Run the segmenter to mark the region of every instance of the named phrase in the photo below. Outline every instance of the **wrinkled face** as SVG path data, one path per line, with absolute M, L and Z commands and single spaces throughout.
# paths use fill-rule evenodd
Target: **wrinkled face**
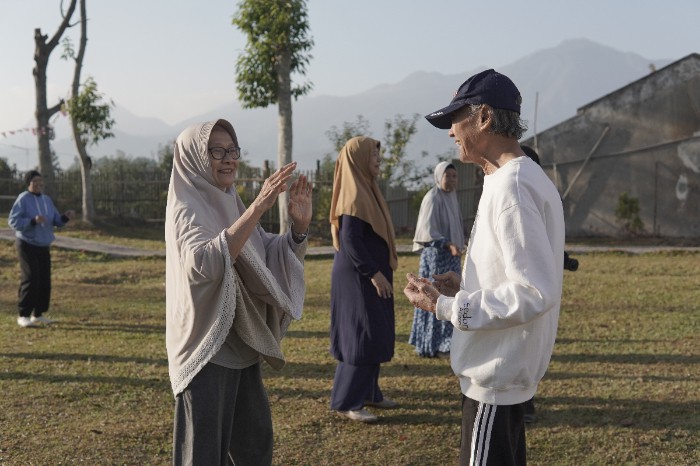
M 34 176 L 30 181 L 28 188 L 28 191 L 37 194 L 39 194 L 43 192 L 44 185 L 43 178 L 40 176 Z
M 208 154 L 212 169 L 212 175 L 216 185 L 225 191 L 234 184 L 236 172 L 239 164 L 239 160 L 233 160 L 233 153 L 228 153 L 223 159 L 219 160 L 214 159 L 208 151 Z M 215 126 L 212 131 L 209 138 L 208 145 L 209 150 L 216 147 L 227 149 L 232 149 L 237 146 L 228 132 L 221 127 Z
M 465 163 L 477 163 L 479 159 L 477 148 L 480 133 L 479 124 L 481 116 L 481 111 L 476 111 L 472 114 L 469 106 L 466 106 L 453 114 L 452 121 L 452 125 L 449 131 L 449 136 L 454 138 L 455 144 L 460 147 L 460 160 Z
M 369 159 L 369 170 L 371 177 L 375 178 L 379 175 L 380 171 L 380 162 L 381 160 L 379 147 L 374 146 L 371 151 Z
M 443 191 L 447 192 L 451 192 L 455 190 L 457 186 L 457 173 L 456 169 L 452 168 L 447 168 L 443 175 L 440 183 L 440 187 Z

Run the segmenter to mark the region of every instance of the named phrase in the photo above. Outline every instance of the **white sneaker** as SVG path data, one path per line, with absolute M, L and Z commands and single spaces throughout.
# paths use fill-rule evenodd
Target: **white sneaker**
M 377 402 L 365 401 L 365 405 L 379 408 L 384 409 L 393 409 L 398 407 L 399 406 L 397 402 L 388 398 L 384 397 L 381 401 Z
M 34 324 L 42 324 L 49 325 L 55 322 L 55 321 L 48 318 L 42 315 L 38 317 L 32 316 L 30 320 Z
M 336 411 L 341 415 L 345 416 L 354 421 L 358 421 L 368 423 L 374 422 L 378 420 L 378 417 L 370 413 L 364 409 L 359 410 L 341 411 Z
M 24 328 L 29 327 L 33 327 L 37 325 L 33 322 L 33 320 L 28 317 L 23 317 L 21 316 L 17 318 L 17 322 L 19 326 Z

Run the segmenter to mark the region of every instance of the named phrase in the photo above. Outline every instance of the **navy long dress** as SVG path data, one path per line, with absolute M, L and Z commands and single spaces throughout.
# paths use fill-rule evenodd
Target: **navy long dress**
M 389 264 L 389 249 L 386 242 L 374 232 L 370 224 L 356 217 L 344 215 L 340 217 L 339 239 L 340 247 L 335 255 L 331 283 L 331 312 L 330 327 L 331 353 L 339 362 L 331 398 L 331 408 L 338 410 L 361 409 L 365 400 L 377 402 L 384 399 L 378 386 L 379 364 L 391 360 L 394 354 L 395 332 L 394 302 L 393 297 L 387 299 L 379 297 L 370 278 L 379 270 L 393 284 L 393 272 Z

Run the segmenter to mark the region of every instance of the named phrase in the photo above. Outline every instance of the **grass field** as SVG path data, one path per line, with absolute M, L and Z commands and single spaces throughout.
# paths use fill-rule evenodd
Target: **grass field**
M 60 322 L 48 328 L 21 329 L 16 325 L 15 298 L 19 271 L 12 242 L 0 242 L 0 457 L 0 465 L 113 464 L 169 464 L 173 399 L 168 380 L 164 338 L 164 259 L 118 259 L 76 251 L 53 250 L 53 291 L 51 316 Z M 575 273 L 565 272 L 564 294 L 559 332 L 551 365 L 536 398 L 539 420 L 527 428 L 528 458 L 531 465 L 576 465 L 623 464 L 688 465 L 700 463 L 700 254 L 687 253 L 630 255 L 619 253 L 578 255 L 582 267 Z M 307 293 L 303 320 L 293 324 L 283 346 L 289 363 L 279 372 L 264 368 L 275 428 L 275 465 L 448 465 L 456 462 L 459 437 L 459 386 L 445 359 L 419 359 L 407 342 L 413 312 L 402 293 L 396 293 L 397 338 L 395 359 L 381 368 L 383 392 L 401 403 L 401 409 L 379 412 L 382 420 L 375 425 L 356 424 L 329 412 L 329 394 L 335 365 L 328 352 L 330 258 L 306 261 Z M 417 270 L 418 257 L 402 255 L 394 283 L 399 292 L 406 272 Z

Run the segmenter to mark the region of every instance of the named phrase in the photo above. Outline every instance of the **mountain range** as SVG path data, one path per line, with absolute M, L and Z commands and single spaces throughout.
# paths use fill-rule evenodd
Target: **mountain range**
M 627 53 L 584 39 L 570 39 L 554 47 L 535 52 L 497 70 L 509 76 L 519 88 L 523 97 L 522 118 L 528 122 L 529 129 L 525 137 L 532 135 L 534 130 L 542 131 L 575 115 L 577 108 L 644 76 L 652 71 L 680 58 L 652 60 L 633 53 Z M 360 114 L 370 122 L 371 136 L 383 140 L 384 123 L 399 114 L 409 117 L 416 113 L 422 116 L 448 104 L 457 88 L 466 78 L 488 66 L 470 66 L 465 58 L 465 72 L 457 74 L 417 71 L 395 84 L 382 84 L 352 96 L 322 96 L 304 97 L 293 103 L 294 158 L 302 169 L 312 169 L 320 159 L 334 151 L 326 133 L 333 125 L 341 129 L 344 122 L 354 122 Z M 159 147 L 172 141 L 188 124 L 219 118 L 229 119 L 236 129 L 245 159 L 255 166 L 261 166 L 265 159 L 277 162 L 277 110 L 275 106 L 263 109 L 243 109 L 233 97 L 218 108 L 171 126 L 156 118 L 142 118 L 117 105 L 112 113 L 116 123 L 114 130 L 115 136 L 90 149 L 93 158 L 122 153 L 129 156 L 156 157 Z M 407 148 L 408 156 L 421 165 L 436 163 L 438 157 L 455 148 L 446 131 L 436 130 L 421 117 L 417 124 L 417 131 Z M 57 139 L 52 142 L 64 169 L 73 164 L 75 151 L 66 119 L 62 118 L 56 121 Z M 425 152 L 429 154 L 425 159 L 420 155 Z

